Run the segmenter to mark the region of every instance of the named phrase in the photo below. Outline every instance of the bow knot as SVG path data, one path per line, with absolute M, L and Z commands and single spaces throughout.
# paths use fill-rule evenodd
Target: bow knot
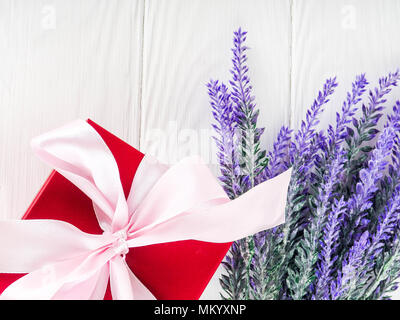
M 127 243 L 127 238 L 128 238 L 127 234 L 125 230 L 120 230 L 112 234 L 115 239 L 112 245 L 112 247 L 116 255 L 121 255 L 124 259 L 125 257 L 125 256 L 129 251 L 129 247 Z
M 101 235 L 88 234 L 68 223 L 55 220 L 0 221 L 0 272 L 19 273 L 28 273 L 8 287 L 0 297 L 6 299 L 102 299 L 109 281 L 113 299 L 155 299 L 152 294 L 130 269 L 124 258 L 131 248 L 184 240 L 194 240 L 219 243 L 231 242 L 283 223 L 287 190 L 291 174 L 290 170 L 266 182 L 259 184 L 241 196 L 231 201 L 205 164 L 196 157 L 183 159 L 171 168 L 144 157 L 137 170 L 128 196 L 124 194 L 117 163 L 111 151 L 98 133 L 85 121 L 77 121 L 34 139 L 32 145 L 36 154 L 76 186 L 92 200 L 99 225 L 106 231 Z M 49 279 L 45 269 L 48 264 L 54 276 Z

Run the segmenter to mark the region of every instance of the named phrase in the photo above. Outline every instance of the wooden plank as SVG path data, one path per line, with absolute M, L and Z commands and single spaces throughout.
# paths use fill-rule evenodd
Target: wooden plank
M 270 146 L 281 125 L 288 121 L 289 99 L 289 48 L 290 18 L 289 1 L 275 0 L 225 1 L 199 0 L 150 0 L 145 2 L 143 79 L 142 96 L 141 149 L 158 157 L 169 164 L 187 155 L 199 154 L 216 170 L 214 143 L 210 139 L 212 117 L 205 85 L 210 78 L 219 79 L 227 83 L 230 78 L 231 54 L 233 31 L 240 27 L 248 31 L 247 45 L 252 48 L 248 52 L 248 62 L 257 105 L 261 109 L 260 124 L 267 128 L 263 141 L 264 146 Z M 219 299 L 218 275 L 216 275 L 202 298 Z
M 33 136 L 77 118 L 91 118 L 132 144 L 138 147 L 139 117 L 139 96 L 141 69 L 143 1 L 116 0 L 88 1 L 0 1 L 0 56 L 0 192 L 0 212 L 2 218 L 16 218 L 22 215 L 48 174 L 50 169 L 43 164 L 32 154 L 29 143 Z
M 400 65 L 400 47 L 395 30 L 400 29 L 400 2 L 395 0 L 380 1 L 376 0 L 338 0 L 334 1 L 324 0 L 295 0 L 293 4 L 293 49 L 291 107 L 291 121 L 294 127 L 298 127 L 301 120 L 322 86 L 327 77 L 337 76 L 339 86 L 321 118 L 321 128 L 325 128 L 328 123 L 335 119 L 335 113 L 340 110 L 347 91 L 351 90 L 351 84 L 354 80 L 356 75 L 364 72 L 372 87 L 377 85 L 379 77 L 397 69 Z M 391 108 L 400 92 L 397 88 L 389 97 L 387 105 Z
M 288 1 L 221 1 L 201 0 L 191 1 L 177 0 L 167 1 L 151 0 L 146 2 L 145 8 L 144 63 L 143 69 L 141 145 L 142 149 L 172 163 L 185 155 L 194 153 L 201 154 L 205 160 L 211 161 L 210 153 L 210 126 L 212 119 L 205 85 L 210 78 L 219 79 L 227 83 L 230 78 L 231 54 L 233 31 L 240 26 L 248 31 L 247 45 L 252 48 L 248 52 L 250 73 L 258 106 L 261 110 L 260 123 L 268 129 L 263 141 L 265 145 L 270 145 L 279 127 L 286 121 L 289 102 L 289 8 Z

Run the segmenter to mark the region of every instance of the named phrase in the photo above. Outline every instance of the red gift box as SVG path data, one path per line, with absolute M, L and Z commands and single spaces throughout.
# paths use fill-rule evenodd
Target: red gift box
M 188 241 L 181 241 L 131 248 L 126 257 L 127 263 L 133 272 L 139 279 L 152 293 L 158 299 L 195 299 L 199 298 L 227 252 L 232 243 L 211 243 L 192 240 Z M 99 226 L 93 208 L 92 201 L 74 185 L 57 172 L 53 170 L 22 219 L 53 219 L 65 221 L 74 225 L 86 233 L 101 234 L 102 230 Z M 115 157 L 119 169 L 122 185 L 127 196 L 136 171 L 144 155 L 134 148 L 110 133 L 89 119 L 89 124 L 99 133 Z M 0 293 L 13 282 L 25 274 L 0 274 Z M 105 299 L 111 299 L 111 295 L 109 285 L 105 295 Z

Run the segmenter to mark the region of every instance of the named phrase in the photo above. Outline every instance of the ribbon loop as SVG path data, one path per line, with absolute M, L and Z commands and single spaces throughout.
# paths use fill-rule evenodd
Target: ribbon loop
M 250 235 L 261 230 L 274 227 L 284 222 L 284 212 L 287 190 L 291 174 L 291 170 L 261 184 L 231 202 L 205 164 L 196 157 L 186 158 L 170 168 L 145 156 L 136 172 L 128 199 L 124 195 L 117 164 L 110 150 L 97 132 L 86 122 L 79 120 L 68 125 L 35 138 L 32 145 L 38 156 L 78 187 L 93 201 L 95 214 L 104 233 L 100 235 L 90 235 L 65 222 L 46 220 L 0 221 L 0 243 L 11 243 L 14 247 L 0 246 L 0 273 L 30 273 L 11 284 L 0 297 L 4 299 L 71 299 L 100 299 L 104 294 L 109 278 L 113 299 L 154 299 L 153 295 L 130 270 L 124 259 L 130 248 L 135 247 L 182 240 L 196 240 L 212 242 L 230 242 Z M 51 277 L 46 277 L 44 282 L 43 268 L 54 271 Z
M 121 230 L 113 234 L 117 237 L 116 242 L 115 240 L 113 249 L 114 247 L 115 252 L 123 257 L 129 252 L 129 247 L 127 243 L 127 236 L 126 231 L 122 230 Z

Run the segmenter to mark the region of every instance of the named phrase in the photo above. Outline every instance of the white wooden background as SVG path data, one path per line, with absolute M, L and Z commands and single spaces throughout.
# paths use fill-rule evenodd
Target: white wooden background
M 21 216 L 51 170 L 33 156 L 28 143 L 33 136 L 77 118 L 91 118 L 142 151 L 151 153 L 166 161 L 172 162 L 189 153 L 201 154 L 216 170 L 210 126 L 212 120 L 205 85 L 209 78 L 229 79 L 232 38 L 232 32 L 240 26 L 249 32 L 247 43 L 251 48 L 248 54 L 251 77 L 257 104 L 261 110 L 260 125 L 267 127 L 262 144 L 269 148 L 280 126 L 284 123 L 296 128 L 326 77 L 337 75 L 340 86 L 322 118 L 322 125 L 332 120 L 356 74 L 366 72 L 369 80 L 375 86 L 379 77 L 400 66 L 400 45 L 398 34 L 400 27 L 400 0 L 67 0 L 0 0 L 0 218 L 16 218 Z M 218 298 L 219 287 L 216 274 L 202 298 Z M 387 103 L 391 105 L 400 94 L 398 88 Z

